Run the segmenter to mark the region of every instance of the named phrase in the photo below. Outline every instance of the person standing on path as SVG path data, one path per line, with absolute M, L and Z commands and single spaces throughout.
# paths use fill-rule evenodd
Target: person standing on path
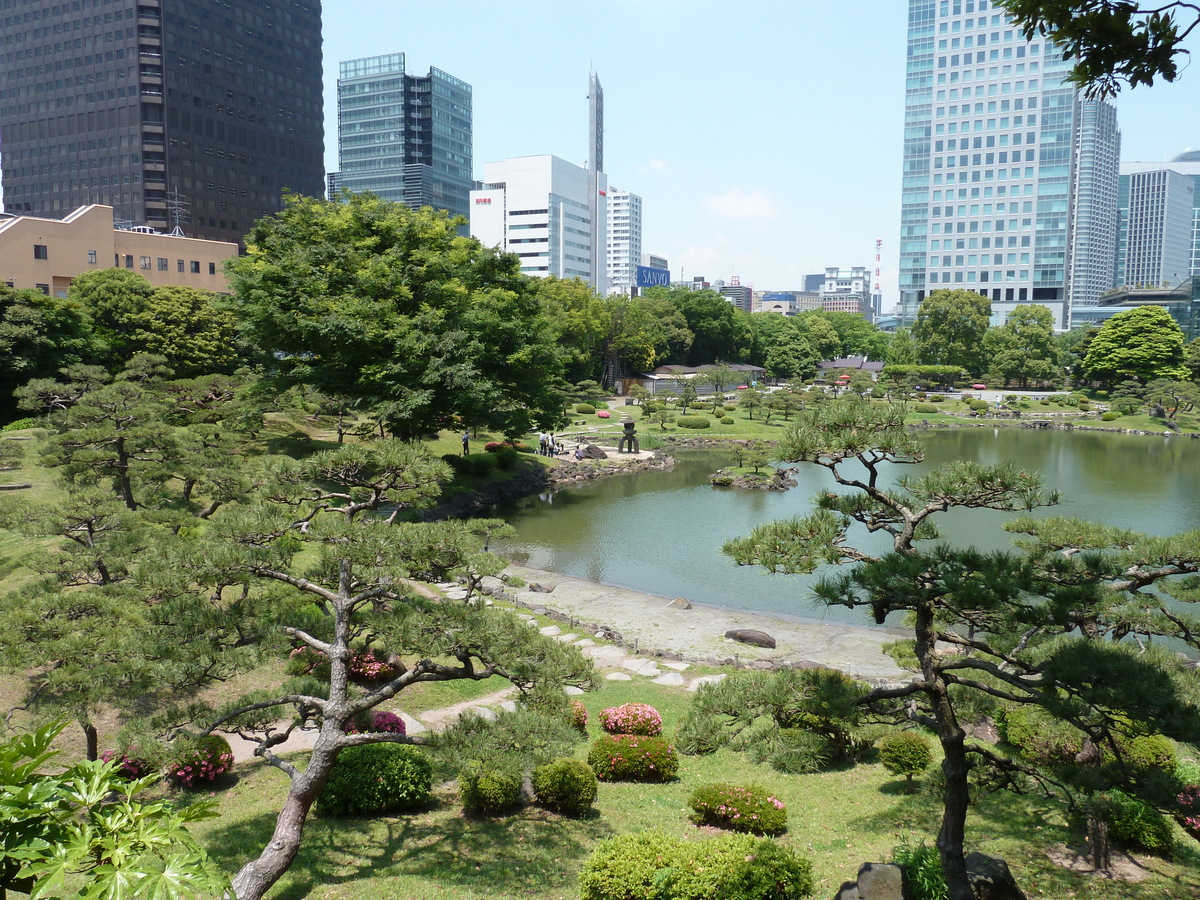
M 469 431 L 464 431 L 462 435 L 462 455 L 465 456 L 469 455 Z

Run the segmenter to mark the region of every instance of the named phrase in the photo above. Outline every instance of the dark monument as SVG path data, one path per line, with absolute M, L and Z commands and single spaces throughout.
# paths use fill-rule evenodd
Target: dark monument
M 619 441 L 618 452 L 625 452 L 626 443 L 628 445 L 628 452 L 638 452 L 640 448 L 636 433 L 634 421 L 629 417 L 623 417 L 622 422 L 624 432 Z

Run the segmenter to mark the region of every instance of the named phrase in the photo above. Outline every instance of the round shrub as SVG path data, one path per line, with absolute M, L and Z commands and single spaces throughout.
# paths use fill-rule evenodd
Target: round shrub
M 888 772 L 894 775 L 905 775 L 911 791 L 913 776 L 923 771 L 931 764 L 933 757 L 929 741 L 922 735 L 909 731 L 899 731 L 888 735 L 880 742 L 879 749 L 881 763 Z
M 469 766 L 459 775 L 459 797 L 466 811 L 488 815 L 502 814 L 518 805 L 521 799 L 522 778 L 519 773 L 477 763 Z
M 394 667 L 385 660 L 376 656 L 373 650 L 368 649 L 364 652 L 354 652 L 351 657 L 349 668 L 349 675 L 356 680 L 371 683 L 376 683 L 391 680 L 396 674 Z
M 1051 402 L 1049 398 L 1040 398 L 1039 404 L 1045 406 L 1049 406 Z
M 480 454 L 471 454 L 464 458 L 468 461 L 468 473 L 476 477 L 485 478 L 492 475 L 497 465 L 496 456 L 486 453 Z
M 597 797 L 597 779 L 595 773 L 584 761 L 572 758 L 561 758 L 535 769 L 532 774 L 531 781 L 535 796 L 540 804 L 567 814 L 578 814 L 591 807 Z
M 428 799 L 432 783 L 432 767 L 422 751 L 412 746 L 390 743 L 373 743 L 346 748 L 340 752 L 325 787 L 317 801 L 317 812 L 323 816 L 339 817 L 409 810 L 424 804 Z
M 648 704 L 636 703 L 628 703 L 618 707 L 612 707 L 602 710 L 599 717 L 601 726 L 610 734 L 624 734 L 654 736 L 662 733 L 662 718 L 656 709 Z
M 311 675 L 326 681 L 330 679 L 330 663 L 326 654 L 307 645 L 303 645 L 290 651 L 285 667 L 285 673 L 292 676 Z
M 357 715 L 345 728 L 346 733 L 388 733 L 406 735 L 406 726 L 401 716 L 393 712 L 377 710 L 369 710 Z
M 934 404 L 943 403 L 945 400 L 945 396 L 941 394 L 935 394 L 928 397 L 928 402 Z
M 708 825 L 734 831 L 765 835 L 783 834 L 787 826 L 787 814 L 783 803 L 767 791 L 757 786 L 739 786 L 727 784 L 714 784 L 699 787 L 693 791 L 689 803 L 693 811 L 691 818 L 696 825 Z
M 736 405 L 728 403 L 722 405 L 723 411 L 728 412 L 732 412 L 737 409 Z
M 1101 414 L 1100 419 L 1106 422 L 1116 420 L 1122 416 L 1119 412 L 1112 410 L 1108 410 Z
M 571 700 L 569 705 L 570 711 L 571 724 L 582 733 L 586 733 L 589 716 L 586 708 L 582 702 L 578 700 Z
M 678 770 L 678 757 L 674 747 L 662 736 L 620 735 L 605 735 L 595 741 L 588 754 L 588 763 L 601 781 L 664 781 L 674 778 Z
M 655 831 L 624 834 L 601 842 L 580 873 L 580 900 L 629 900 L 633 898 L 654 898 L 658 900 L 709 900 L 723 897 L 740 900 L 801 900 L 812 895 L 814 888 L 810 862 L 772 841 L 744 835 L 729 835 L 710 840 L 686 841 Z
M 1140 800 L 1119 790 L 1113 790 L 1093 795 L 1089 800 L 1092 811 L 1108 825 L 1110 837 L 1117 842 L 1157 853 L 1169 853 L 1174 843 L 1172 828 L 1169 821 L 1162 813 Z
M 102 754 L 100 758 L 104 762 L 113 762 L 116 766 L 116 775 L 129 780 L 135 780 L 150 774 L 154 767 L 149 760 L 137 756 L 130 750 L 123 752 L 109 750 Z
M 676 418 L 676 424 L 682 428 L 696 430 L 711 428 L 711 420 L 705 416 L 682 415 Z
M 227 740 L 220 736 L 211 734 L 187 740 L 170 766 L 168 773 L 170 779 L 176 783 L 186 787 L 212 784 L 221 776 L 232 769 L 234 761 L 232 750 Z
M 41 419 L 37 417 L 26 417 L 17 419 L 4 425 L 2 430 L 6 432 L 26 429 L 36 427 L 41 424 Z
M 516 468 L 519 461 L 519 451 L 513 446 L 505 445 L 495 451 L 496 466 L 502 471 L 511 471 Z
M 1162 734 L 1140 735 L 1125 743 L 1123 747 L 1126 759 L 1130 765 L 1137 769 L 1170 772 L 1174 771 L 1177 761 L 1174 741 Z
M 977 399 L 973 399 L 968 402 L 969 407 L 972 411 L 979 412 L 983 412 L 989 410 L 989 404 L 985 401 Z
M 834 749 L 828 738 L 815 732 L 800 728 L 780 728 L 774 739 L 763 744 L 756 755 L 759 761 L 769 763 L 775 770 L 788 774 L 811 774 L 825 769 L 835 757 Z
M 720 419 L 720 424 L 725 425 L 731 425 L 735 424 L 735 420 L 729 416 L 725 416 Z
M 441 456 L 442 460 L 447 463 L 455 474 L 466 474 L 470 466 L 469 461 L 464 457 L 458 454 L 447 453 Z
M 575 412 L 579 414 L 589 415 L 596 412 L 596 407 L 587 403 L 578 403 L 575 408 Z
M 1030 760 L 1042 764 L 1070 763 L 1083 749 L 1084 734 L 1072 726 L 1053 717 L 1043 709 L 1033 706 L 1005 710 L 1002 720 L 1004 739 Z

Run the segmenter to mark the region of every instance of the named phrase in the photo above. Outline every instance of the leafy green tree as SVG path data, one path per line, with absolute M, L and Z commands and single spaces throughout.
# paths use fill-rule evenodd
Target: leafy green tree
M 1200 338 L 1196 338 L 1189 342 L 1185 348 L 1185 355 L 1184 364 L 1187 368 L 1190 374 L 1190 379 L 1194 382 L 1200 381 Z
M 1103 98 L 1115 95 L 1124 83 L 1132 87 L 1152 85 L 1157 78 L 1173 83 L 1179 75 L 1178 57 L 1188 54 L 1183 42 L 1200 24 L 1200 10 L 1191 2 L 1168 2 L 1143 4 L 1130 0 L 998 0 L 998 4 L 1030 40 L 1043 34 L 1062 47 L 1064 58 L 1076 61 L 1069 79 L 1090 98 Z
M 1060 358 L 1063 362 L 1063 366 L 1069 377 L 1076 383 L 1082 379 L 1082 366 L 1088 349 L 1092 341 L 1099 332 L 1099 326 L 1093 326 L 1086 328 L 1076 328 L 1057 336 Z
M 1125 378 L 1135 378 L 1144 383 L 1157 378 L 1185 381 L 1189 372 L 1184 364 L 1183 333 L 1167 311 L 1158 307 L 1140 307 L 1112 316 L 1090 342 L 1083 360 L 1083 372 L 1089 379 L 1109 383 Z
M 678 400 L 680 410 L 686 414 L 688 407 L 697 401 L 697 390 L 693 378 L 685 378 L 682 382 Z
M 1058 357 L 1059 353 L 1053 327 L 1053 316 L 1045 306 L 1020 304 L 1013 309 L 1002 326 L 988 329 L 984 336 L 984 347 L 990 371 L 1003 386 L 1018 380 L 1022 388 L 1028 387 L 1030 381 L 1050 381 L 1059 374 Z
M 0 742 L 0 896 L 7 888 L 39 898 L 58 896 L 80 878 L 84 884 L 80 897 L 170 900 L 224 892 L 229 882 L 187 831 L 187 824 L 215 816 L 211 799 L 180 806 L 160 801 L 147 803 L 137 797 L 159 780 L 157 774 L 132 782 L 118 775 L 116 763 L 80 762 L 54 775 L 45 770 L 57 752 L 50 747 L 62 725 L 53 725 Z
M 707 385 L 712 387 L 714 395 L 722 395 L 727 390 L 737 385 L 741 377 L 738 372 L 726 363 L 717 363 L 706 368 L 696 376 L 701 384 Z
M 711 364 L 719 360 L 738 362 L 745 361 L 751 349 L 752 337 L 747 314 L 741 312 L 714 290 L 693 291 L 683 288 L 656 287 L 645 290 L 645 297 L 667 299 L 681 311 L 694 338 L 685 363 L 692 366 Z
M 811 573 L 821 565 L 849 563 L 851 572 L 818 580 L 813 592 L 823 603 L 868 609 L 879 624 L 895 612 L 909 617 L 920 678 L 910 684 L 877 688 L 862 698 L 869 705 L 904 698 L 918 701 L 917 720 L 934 728 L 943 750 L 944 812 L 937 843 L 952 900 L 971 900 L 963 852 L 970 793 L 968 776 L 975 764 L 1001 786 L 1033 777 L 1047 790 L 1065 790 L 1070 803 L 1073 790 L 982 745 L 968 743 L 958 716 L 973 698 L 1044 706 L 1083 730 L 1095 744 L 1122 758 L 1119 735 L 1158 732 L 1186 741 L 1200 734 L 1195 672 L 1186 672 L 1166 653 L 1145 651 L 1123 638 L 1180 635 L 1190 645 L 1200 644 L 1200 619 L 1183 607 L 1200 598 L 1195 582 L 1174 578 L 1200 571 L 1200 531 L 1163 539 L 1073 520 L 1021 517 L 1005 526 L 1020 535 L 1025 556 L 917 544 L 936 536 L 936 516 L 953 508 L 1025 510 L 1057 502 L 1057 495 L 1043 490 L 1039 479 L 1009 463 L 988 466 L 961 460 L 887 486 L 881 479 L 884 464 L 920 461 L 921 445 L 904 427 L 902 409 L 845 401 L 827 403 L 805 414 L 777 448 L 783 461 L 808 461 L 827 469 L 843 492 L 822 492 L 809 516 L 757 527 L 749 536 L 728 543 L 724 549 L 740 564 L 758 564 L 772 572 Z M 848 543 L 852 524 L 890 536 L 890 551 L 874 554 Z
M 772 378 L 784 378 L 811 377 L 815 372 L 820 359 L 808 338 L 805 327 L 794 317 L 765 314 L 751 316 L 750 322 L 754 340 L 749 362 L 763 366 Z
M 551 321 L 529 280 L 520 275 L 517 257 L 482 247 L 476 240 L 457 235 L 458 221 L 429 209 L 416 211 L 360 193 L 337 203 L 291 196 L 284 211 L 259 221 L 247 236 L 247 254 L 227 264 L 245 336 L 275 357 L 274 379 L 281 385 L 308 384 L 330 395 L 347 395 L 380 416 L 392 433 L 407 440 L 439 429 L 455 414 L 465 422 L 517 435 L 557 421 L 561 411 L 554 387 L 563 364 Z
M 541 302 L 562 353 L 566 379 L 571 382 L 600 378 L 602 349 L 610 329 L 611 312 L 605 300 L 598 296 L 581 278 L 563 279 L 556 276 L 533 280 L 532 288 Z
M 842 356 L 842 344 L 841 337 L 831 322 L 825 317 L 814 311 L 802 313 L 795 317 L 803 329 L 809 343 L 817 353 L 820 360 L 831 360 Z
M 1152 406 L 1154 415 L 1173 421 L 1179 411 L 1190 412 L 1200 404 L 1200 388 L 1194 382 L 1180 381 L 1172 381 L 1168 379 L 1155 379 L 1146 385 L 1143 400 Z
M 760 409 L 763 405 L 764 399 L 763 392 L 752 388 L 739 392 L 738 404 L 740 408 L 746 411 L 749 419 L 753 420 L 755 410 Z
M 815 310 L 802 313 L 799 317 L 802 321 L 810 323 L 819 319 L 826 321 L 832 326 L 838 337 L 839 345 L 838 355 L 843 357 L 854 356 L 864 356 L 871 360 L 881 361 L 885 358 L 890 338 L 858 313 L 823 310 Z
M 892 336 L 885 358 L 888 365 L 918 364 L 919 359 L 918 347 L 909 328 L 899 328 Z
M 162 356 L 177 376 L 183 377 L 232 372 L 237 364 L 235 317 L 215 293 L 182 286 L 160 286 L 153 289 L 149 307 L 150 328 L 145 332 L 137 335 L 128 349 Z
M 0 282 L 0 414 L 7 419 L 12 417 L 16 406 L 11 394 L 16 388 L 32 378 L 51 377 L 62 367 L 92 361 L 98 350 L 87 310 L 77 300 L 46 295 L 38 290 L 15 290 Z
M 980 294 L 965 290 L 938 289 L 933 291 L 920 305 L 912 332 L 922 364 L 959 366 L 974 375 L 982 373 L 985 368 L 984 336 L 989 326 L 990 302 Z

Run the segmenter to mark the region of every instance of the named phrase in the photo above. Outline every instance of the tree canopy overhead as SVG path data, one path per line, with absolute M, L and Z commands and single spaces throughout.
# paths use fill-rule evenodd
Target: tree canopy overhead
M 1107 98 L 1119 92 L 1123 82 L 1133 88 L 1140 85 L 1151 86 L 1157 78 L 1173 83 L 1180 74 L 1180 57 L 1189 55 L 1182 42 L 1200 25 L 1200 5 L 1179 0 L 1157 3 L 1140 3 L 1130 0 L 997 0 L 997 5 L 1003 8 L 1028 39 L 1041 35 L 1048 36 L 1062 47 L 1064 58 L 1075 61 L 1070 80 L 1079 86 L 1089 98 Z
M 547 316 L 516 258 L 457 234 L 458 221 L 431 209 L 414 210 L 361 193 L 335 202 L 292 196 L 282 212 L 259 221 L 247 236 L 247 254 L 229 262 L 228 271 L 248 340 L 275 356 L 275 377 L 283 383 L 305 383 L 331 395 L 346 395 L 375 412 L 397 436 L 408 438 L 439 429 L 455 414 L 467 423 L 518 434 L 555 421 L 560 409 L 552 385 L 561 368 L 560 354 Z
M 1167 311 L 1159 307 L 1141 307 L 1113 315 L 1101 328 L 1088 345 L 1082 367 L 1087 378 L 1110 383 L 1125 378 L 1136 378 L 1143 383 L 1158 378 L 1185 380 L 1188 375 L 1185 359 L 1183 333 Z

